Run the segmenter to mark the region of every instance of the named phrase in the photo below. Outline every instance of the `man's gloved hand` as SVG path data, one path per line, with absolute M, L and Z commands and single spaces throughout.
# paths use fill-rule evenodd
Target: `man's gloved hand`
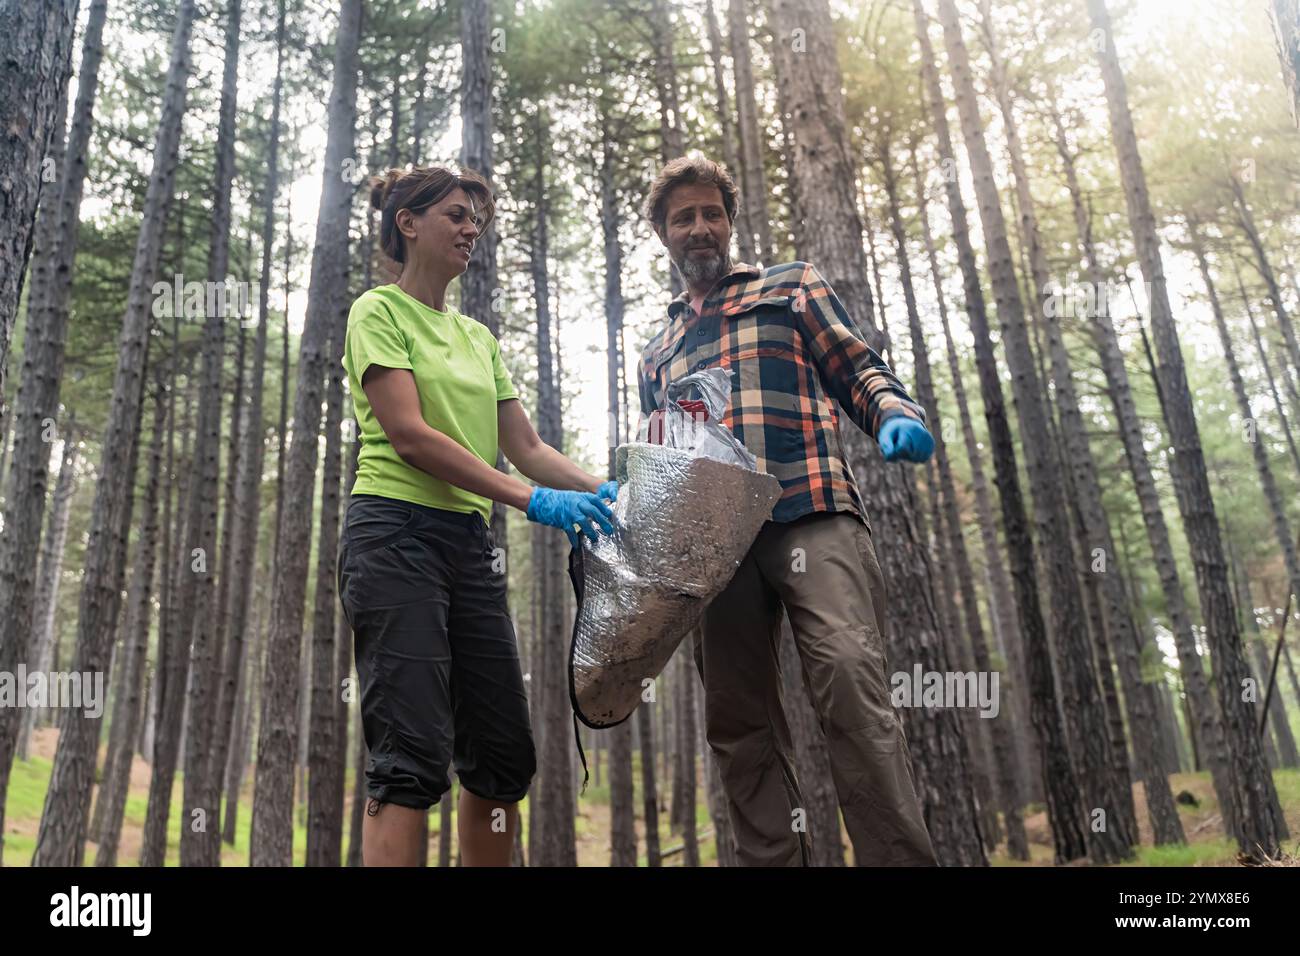
M 616 502 L 619 484 L 617 480 L 611 480 L 605 482 L 600 485 L 596 493 L 599 497 L 609 499 L 607 500 Z
M 902 415 L 896 415 L 883 422 L 876 439 L 887 463 L 902 460 L 918 463 L 924 463 L 929 459 L 935 447 L 934 438 L 922 423 L 912 418 Z
M 612 513 L 601 497 L 593 493 L 537 487 L 533 490 L 526 513 L 530 521 L 564 530 L 574 548 L 579 546 L 575 525 L 595 544 L 598 536 L 593 523 L 597 523 L 606 534 L 612 534 L 614 529 L 610 520 Z

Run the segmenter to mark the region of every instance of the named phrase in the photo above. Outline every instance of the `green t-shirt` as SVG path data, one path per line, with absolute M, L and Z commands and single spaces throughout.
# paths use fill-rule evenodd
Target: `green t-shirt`
M 343 364 L 349 379 L 361 444 L 353 493 L 377 495 L 465 513 L 479 512 L 489 521 L 492 501 L 436 478 L 404 461 L 393 448 L 373 412 L 360 382 L 371 365 L 412 370 L 419 393 L 422 417 L 429 426 L 453 439 L 485 462 L 495 467 L 498 451 L 497 402 L 518 397 L 500 354 L 499 343 L 484 325 L 453 310 L 438 312 L 391 284 L 365 291 L 352 305 L 348 319 Z

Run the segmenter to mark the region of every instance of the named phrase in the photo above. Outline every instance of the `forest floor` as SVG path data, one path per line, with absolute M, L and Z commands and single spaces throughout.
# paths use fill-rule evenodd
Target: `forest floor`
M 1134 797 L 1142 841 L 1132 866 L 1236 866 L 1236 844 L 1224 836 L 1221 816 L 1208 772 L 1174 774 L 1169 780 L 1175 797 L 1185 791 L 1194 797 L 1198 805 L 1177 805 L 1188 843 L 1177 847 L 1153 847 L 1142 786 L 1134 786 Z M 57 728 L 40 728 L 33 737 L 28 761 L 15 760 L 6 806 L 4 863 L 9 866 L 30 864 L 58 737 Z M 582 866 L 608 865 L 610 812 L 607 779 L 598 783 L 594 768 L 586 793 L 579 798 L 576 828 L 578 862 Z M 147 806 L 150 770 L 145 760 L 135 755 L 118 856 L 121 866 L 137 866 Z M 1024 819 L 1032 857 L 1026 864 L 1009 859 L 1003 845 L 989 858 L 992 865 L 1052 865 L 1053 850 L 1044 809 L 1031 806 Z M 1286 849 L 1300 856 L 1300 769 L 1283 769 L 1273 775 L 1291 837 Z M 253 783 L 251 771 L 241 792 L 234 845 L 222 844 L 222 865 L 247 866 Z M 696 817 L 701 866 L 716 866 L 716 850 L 701 779 Z M 661 797 L 660 844 L 666 854 L 664 866 L 680 866 L 683 862 L 681 831 L 670 832 L 666 822 L 667 788 Z M 179 851 L 176 835 L 180 821 L 183 777 L 179 772 L 174 784 L 167 865 L 178 865 Z M 295 815 L 294 864 L 303 865 L 306 846 L 305 801 Z M 436 807 L 430 814 L 429 861 L 437 863 L 441 818 Z M 352 771 L 349 767 L 346 789 L 345 820 L 349 819 L 352 789 Z M 637 830 L 639 847 L 644 848 L 644 829 L 638 802 Z M 85 863 L 93 866 L 97 846 L 88 840 Z M 845 836 L 846 861 L 852 856 Z M 527 819 L 526 801 L 520 812 Z

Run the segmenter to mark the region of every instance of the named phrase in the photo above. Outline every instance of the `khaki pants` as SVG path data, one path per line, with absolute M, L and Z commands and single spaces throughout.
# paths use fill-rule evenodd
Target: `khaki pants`
M 810 841 L 800 822 L 806 816 L 794 769 L 790 731 L 783 711 L 778 653 L 782 607 L 788 615 L 813 707 L 826 738 L 835 788 L 858 865 L 937 865 L 915 791 L 910 758 L 900 719 L 891 704 L 884 647 L 884 583 L 867 527 L 848 512 L 818 512 L 789 523 L 766 522 L 728 587 L 710 604 L 696 637 L 695 655 L 705 689 L 706 731 L 726 789 L 740 865 L 797 866 L 811 864 Z

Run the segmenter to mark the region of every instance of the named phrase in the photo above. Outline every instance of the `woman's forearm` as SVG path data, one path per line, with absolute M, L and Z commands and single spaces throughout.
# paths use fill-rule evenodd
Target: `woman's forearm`
M 392 445 L 401 458 L 412 466 L 452 485 L 526 512 L 533 491 L 532 487 L 492 467 L 445 434 L 427 426 Z
M 595 493 L 603 481 L 586 472 L 550 445 L 540 441 L 519 461 L 512 461 L 516 468 L 528 478 L 543 486 L 565 490 L 575 490 Z

